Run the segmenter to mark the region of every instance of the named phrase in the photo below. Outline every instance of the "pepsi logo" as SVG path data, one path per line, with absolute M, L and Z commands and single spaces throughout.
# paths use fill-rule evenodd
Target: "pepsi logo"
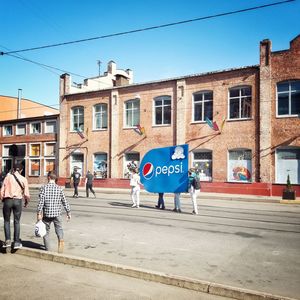
M 142 173 L 144 178 L 149 180 L 150 179 L 153 177 L 154 173 L 154 168 L 153 164 L 148 162 L 148 163 L 145 164 L 143 168 Z

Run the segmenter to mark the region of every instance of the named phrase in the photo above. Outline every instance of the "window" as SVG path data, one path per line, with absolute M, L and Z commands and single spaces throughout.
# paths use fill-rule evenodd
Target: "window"
M 41 150 L 40 152 L 41 148 L 41 145 L 39 144 L 31 144 L 30 147 L 30 156 L 40 156 Z
M 298 81 L 288 81 L 282 82 L 277 84 L 277 115 L 280 116 L 286 116 L 299 115 L 300 113 L 300 80 L 296 80 Z
M 82 153 L 73 153 L 71 156 L 71 162 L 70 169 L 71 167 L 70 174 L 73 173 L 74 169 L 77 168 L 79 172 L 79 173 L 83 174 L 84 170 L 83 169 L 83 165 L 84 157 Z
M 56 133 L 56 121 L 46 121 L 45 124 L 45 133 Z
M 4 125 L 3 128 L 3 136 L 12 136 L 13 134 L 13 126 L 11 125 Z
M 97 130 L 98 129 L 107 129 L 107 105 L 105 104 L 99 104 L 94 106 L 94 123 L 93 128 Z
M 26 124 L 17 124 L 16 133 L 18 135 L 25 135 L 26 133 Z
M 124 163 L 123 174 L 124 178 L 130 178 L 130 169 L 134 167 L 139 167 L 140 161 L 140 154 L 136 152 L 132 153 L 126 153 L 124 159 Z
M 213 92 L 209 91 L 202 91 L 204 92 L 199 92 L 194 94 L 193 97 L 193 121 L 197 122 L 198 121 L 203 121 L 207 118 L 211 120 L 213 119 Z
M 251 91 L 251 87 L 239 87 L 237 88 L 233 88 L 229 90 L 229 119 L 243 119 L 250 118 L 251 116 L 251 104 L 252 100 Z
M 167 125 L 171 124 L 171 97 L 169 96 L 160 96 L 155 98 L 154 99 L 154 125 Z
M 56 144 L 54 143 L 45 143 L 45 151 L 44 155 L 47 156 L 55 156 L 56 154 Z
M 55 171 L 55 159 L 45 159 L 45 170 L 44 175 L 46 175 L 50 172 L 53 171 Z
M 84 130 L 84 111 L 83 107 L 74 107 L 76 108 L 72 108 L 72 119 L 71 130 L 74 131 L 78 131 L 83 132 Z
M 200 150 L 198 151 L 193 153 L 193 167 L 198 171 L 199 175 L 201 181 L 212 181 L 212 151 L 206 150 Z
M 41 132 L 41 123 L 37 122 L 38 123 L 31 123 L 30 126 L 30 133 L 33 134 L 40 134 Z
M 11 145 L 4 145 L 3 148 L 2 156 L 10 156 L 9 150 L 10 150 Z
M 276 183 L 280 183 L 285 184 L 287 183 L 287 177 L 289 174 L 291 184 L 300 184 L 300 147 L 289 147 L 285 148 L 282 148 L 276 149 Z
M 96 178 L 107 178 L 107 154 L 105 153 L 96 153 L 95 155 L 94 153 L 94 158 L 93 171 Z
M 240 182 L 251 182 L 252 178 L 252 157 L 251 150 L 245 149 L 237 149 L 233 150 L 229 150 L 228 168 L 228 179 L 229 181 Z
M 12 163 L 12 159 L 8 158 L 3 158 L 2 161 L 2 173 L 3 179 L 7 173 L 9 173 L 13 166 Z
M 134 100 L 130 100 L 125 103 L 125 121 L 126 127 L 132 127 L 136 126 L 140 124 L 140 103 L 139 99 L 132 99 Z
M 40 160 L 38 159 L 31 159 L 30 162 L 30 176 L 40 176 Z

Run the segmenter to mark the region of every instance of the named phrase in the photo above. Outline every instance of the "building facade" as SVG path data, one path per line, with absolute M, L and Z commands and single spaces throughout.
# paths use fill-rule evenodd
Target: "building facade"
M 0 162 L 1 176 L 5 176 L 15 165 L 20 163 L 24 166 L 23 175 L 27 177 L 29 184 L 46 183 L 47 173 L 52 170 L 58 170 L 58 152 L 57 133 L 59 117 L 59 111 L 32 101 L 24 99 L 19 99 L 14 97 L 0 96 L 1 115 L 0 128 L 0 152 L 1 158 Z
M 122 179 L 128 178 L 128 166 L 131 162 L 138 165 L 145 153 L 153 148 L 184 144 L 189 144 L 189 164 L 199 169 L 204 190 L 220 192 L 238 192 L 262 194 L 274 194 L 272 186 L 285 184 L 288 174 L 293 184 L 300 185 L 300 55 L 300 35 L 290 42 L 290 49 L 272 53 L 271 41 L 265 40 L 260 43 L 260 61 L 259 65 L 193 75 L 137 84 L 132 84 L 133 74 L 130 70 L 123 71 L 117 70 L 114 62 L 109 63 L 107 72 L 101 77 L 94 79 L 94 85 L 85 81 L 84 87 L 80 85 L 73 86 L 69 74 L 61 75 L 60 94 L 60 111 L 59 174 L 61 178 L 68 178 L 76 165 L 83 175 L 90 169 L 99 180 L 95 182 L 96 186 L 122 186 Z

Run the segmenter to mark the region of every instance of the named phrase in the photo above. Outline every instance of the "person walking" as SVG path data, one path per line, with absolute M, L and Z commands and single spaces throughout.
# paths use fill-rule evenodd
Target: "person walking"
M 5 234 L 5 242 L 3 246 L 4 248 L 11 247 L 11 239 L 10 222 L 11 212 L 13 212 L 14 218 L 14 239 L 13 248 L 18 249 L 22 247 L 22 244 L 20 238 L 20 221 L 22 210 L 22 202 L 24 199 L 24 207 L 27 207 L 28 203 L 30 199 L 29 189 L 27 179 L 21 175 L 23 167 L 21 164 L 16 166 L 16 168 L 12 172 L 7 174 L 3 182 L 0 193 L 0 198 L 3 203 L 4 232 Z
M 165 205 L 163 195 L 164 197 L 164 193 L 159 193 L 158 202 L 156 206 L 155 207 L 159 209 L 161 208 L 163 210 L 165 209 Z
M 174 196 L 174 207 L 173 211 L 181 213 L 182 212 L 181 209 L 180 197 L 180 193 L 175 193 Z
M 130 180 L 131 192 L 131 198 L 133 203 L 132 206 L 133 207 L 139 208 L 140 202 L 140 176 L 139 176 L 137 168 L 135 168 L 131 170 Z
M 194 169 L 190 169 L 188 173 L 189 179 L 189 191 L 191 198 L 193 206 L 193 210 L 192 214 L 198 215 L 197 200 L 197 195 L 200 189 L 200 182 L 198 177 Z
M 41 187 L 39 194 L 39 201 L 37 207 L 37 221 L 41 220 L 45 223 L 46 227 L 46 234 L 43 238 L 46 252 L 50 250 L 50 240 L 49 238 L 50 226 L 53 221 L 55 230 L 58 240 L 58 252 L 62 254 L 64 247 L 64 235 L 62 225 L 62 205 L 67 213 L 67 218 L 68 222 L 71 219 L 70 206 L 66 199 L 62 188 L 58 186 L 55 182 L 56 178 L 56 174 L 52 172 L 48 172 L 48 183 Z
M 88 199 L 89 195 L 89 191 L 91 191 L 96 199 L 96 195 L 94 190 L 93 189 L 93 183 L 94 175 L 88 170 L 87 174 L 86 175 L 85 185 L 86 187 L 86 196 Z
M 72 177 L 72 179 L 74 187 L 74 193 L 73 198 L 78 198 L 78 187 L 80 183 L 81 175 L 78 171 L 78 168 L 74 168 L 74 171 L 71 177 Z

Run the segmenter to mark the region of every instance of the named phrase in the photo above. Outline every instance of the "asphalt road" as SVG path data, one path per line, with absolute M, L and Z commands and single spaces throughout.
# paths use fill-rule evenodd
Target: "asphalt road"
M 65 252 L 69 254 L 156 271 L 199 279 L 227 285 L 285 296 L 298 298 L 300 294 L 299 280 L 300 276 L 300 206 L 271 203 L 258 203 L 217 200 L 198 200 L 199 216 L 192 215 L 192 205 L 190 200 L 186 198 L 182 199 L 182 214 L 173 212 L 173 198 L 166 198 L 166 211 L 154 209 L 158 197 L 149 195 L 141 195 L 141 206 L 138 210 L 131 207 L 129 194 L 110 194 L 98 193 L 96 198 L 69 198 L 72 209 L 72 221 L 64 223 L 65 235 Z M 33 236 L 37 191 L 33 191 L 30 207 L 23 211 L 22 220 L 22 238 L 25 246 L 40 247 L 42 240 Z M 56 250 L 56 237 L 52 229 L 53 250 Z M 0 239 L 3 239 L 3 232 L 0 232 Z M 70 195 L 70 191 L 65 192 Z

